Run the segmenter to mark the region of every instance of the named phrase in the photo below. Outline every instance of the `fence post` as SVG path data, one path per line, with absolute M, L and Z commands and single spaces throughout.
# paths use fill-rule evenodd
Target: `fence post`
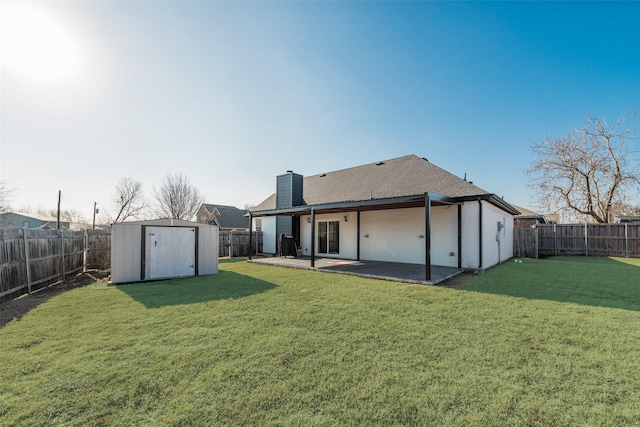
M 28 242 L 27 234 L 28 230 L 28 228 L 23 228 L 24 249 L 25 257 L 25 261 L 27 281 L 27 285 L 28 295 L 31 295 L 32 291 L 31 290 L 31 283 L 30 262 Z
M 556 224 L 553 225 L 554 243 L 554 256 L 556 256 L 558 255 L 557 246 L 557 229 Z
M 234 233 L 233 235 L 233 230 L 230 230 L 229 233 L 229 257 L 232 258 L 234 257 L 234 248 L 233 239 Z
M 625 257 L 628 258 L 629 258 L 629 254 L 628 235 L 628 224 L 626 223 L 624 224 L 625 236 Z
M 62 269 L 61 274 L 62 272 L 61 278 L 63 282 L 66 280 L 65 261 L 64 240 L 64 231 L 60 229 L 61 247 L 61 255 Z
M 88 253 L 88 232 L 85 228 L 84 232 L 83 247 L 84 245 L 83 256 L 83 270 L 82 268 L 83 273 L 86 273 L 87 269 Z
M 537 226 L 534 228 L 535 232 L 535 255 L 536 259 L 539 259 L 539 235 L 538 228 Z
M 585 252 L 585 256 L 589 256 L 588 237 L 588 224 L 585 223 L 584 228 L 584 236 Z

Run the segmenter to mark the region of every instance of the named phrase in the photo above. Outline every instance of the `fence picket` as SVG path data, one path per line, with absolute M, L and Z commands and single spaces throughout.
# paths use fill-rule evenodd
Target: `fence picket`
M 74 231 L 9 228 L 0 228 L 0 299 L 6 299 L 15 298 L 25 293 L 31 294 L 31 292 L 58 282 L 64 279 L 66 275 L 82 270 L 85 264 L 84 259 L 85 239 L 93 246 L 93 240 L 98 239 L 102 248 L 98 250 L 110 254 L 110 233 L 102 230 L 91 230 L 90 238 L 84 239 L 88 232 Z M 94 262 L 94 268 L 108 269 L 110 265 L 108 259 L 98 264 L 89 257 L 86 262 Z
M 630 224 L 541 224 L 529 229 L 514 229 L 514 256 L 525 256 L 529 257 L 544 256 L 561 256 L 565 255 L 578 256 L 607 256 L 640 257 L 640 224 L 634 223 Z M 534 230 L 537 235 L 535 239 L 530 238 L 534 231 L 517 231 L 520 230 Z

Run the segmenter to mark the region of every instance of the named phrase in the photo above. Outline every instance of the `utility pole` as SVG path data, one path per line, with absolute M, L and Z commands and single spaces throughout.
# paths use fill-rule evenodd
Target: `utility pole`
M 93 215 L 93 222 L 92 229 L 95 229 L 95 225 L 96 215 L 99 211 L 97 208 L 97 202 L 94 202 Z
M 61 197 L 61 191 L 60 189 L 58 195 L 57 214 L 57 228 L 59 231 L 60 227 L 60 215 Z

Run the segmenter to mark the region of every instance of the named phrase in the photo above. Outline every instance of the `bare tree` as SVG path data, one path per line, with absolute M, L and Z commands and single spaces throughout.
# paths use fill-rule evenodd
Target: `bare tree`
M 534 189 L 540 205 L 551 211 L 564 211 L 575 217 L 599 223 L 613 222 L 614 205 L 624 202 L 626 192 L 640 184 L 639 165 L 633 158 L 632 144 L 637 142 L 631 129 L 624 127 L 629 115 L 621 116 L 616 124 L 612 125 L 603 118 L 596 118 L 586 115 L 587 124 L 584 128 L 571 130 L 565 135 L 555 139 L 550 136 L 543 141 L 531 143 L 531 149 L 537 157 L 527 173 L 531 180 L 528 187 Z
M 15 190 L 9 186 L 6 182 L 0 180 L 0 213 L 7 212 L 10 208 L 10 200 Z
M 75 209 L 66 209 L 60 211 L 60 220 L 66 222 L 81 224 L 85 224 L 88 222 L 86 218 L 82 213 Z M 47 209 L 39 208 L 36 213 L 43 216 L 53 218 L 57 218 L 57 209 Z
M 198 210 L 203 203 L 204 199 L 200 192 L 195 186 L 191 185 L 187 176 L 180 173 L 172 175 L 167 173 L 162 184 L 158 190 L 154 189 L 153 195 L 157 202 L 157 213 L 160 217 L 190 220 L 195 216 Z
M 66 221 L 72 223 L 85 224 L 89 222 L 84 215 L 80 212 L 75 209 L 68 209 L 66 210 L 61 210 L 60 216 L 62 221 Z M 55 210 L 53 214 L 56 214 Z
M 116 192 L 113 198 L 114 216 L 108 215 L 110 222 L 115 223 L 123 222 L 131 218 L 139 218 L 144 212 L 147 206 L 142 189 L 142 183 L 129 178 L 122 178 L 116 187 Z

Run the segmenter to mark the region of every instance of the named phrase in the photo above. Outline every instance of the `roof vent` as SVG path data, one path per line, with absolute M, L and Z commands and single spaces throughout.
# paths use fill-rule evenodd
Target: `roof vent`
M 385 163 L 381 161 L 377 163 L 376 162 L 376 166 L 384 165 Z
M 422 158 L 422 159 L 428 162 L 429 160 L 427 158 L 423 157 Z
M 293 171 L 292 170 L 288 170 L 285 172 L 289 173 L 293 173 Z
M 324 177 L 328 175 L 325 173 L 324 173 L 320 175 L 320 177 Z

